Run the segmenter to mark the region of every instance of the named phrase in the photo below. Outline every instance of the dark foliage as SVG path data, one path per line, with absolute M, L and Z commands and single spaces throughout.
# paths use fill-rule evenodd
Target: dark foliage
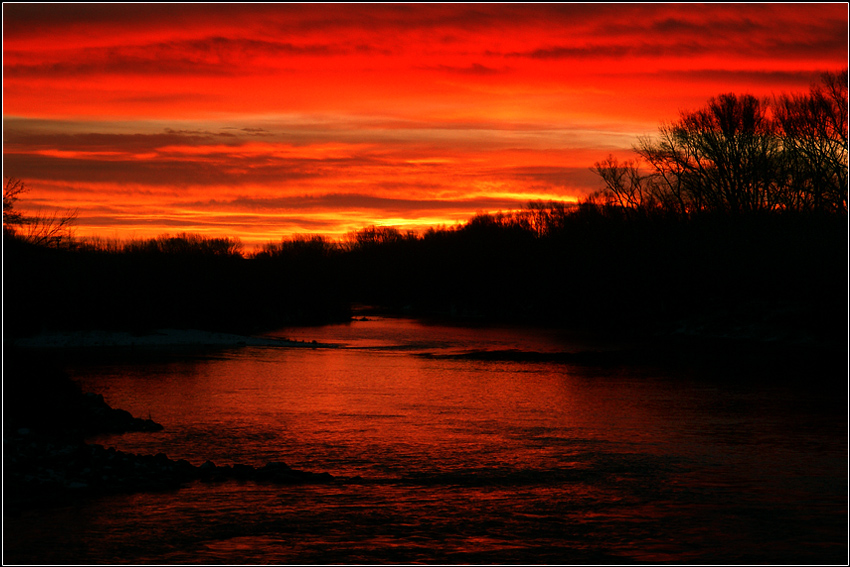
M 351 303 L 374 305 L 410 314 L 620 330 L 668 328 L 693 321 L 732 325 L 763 325 L 824 336 L 844 336 L 847 299 L 847 264 L 846 215 L 820 212 L 764 211 L 734 214 L 711 212 L 681 216 L 665 210 L 635 212 L 614 205 L 533 203 L 524 211 L 494 215 L 479 215 L 457 228 L 430 230 L 422 235 L 385 233 L 386 238 L 375 239 L 373 228 L 341 245 L 318 238 L 283 241 L 251 257 L 208 250 L 206 244 L 192 249 L 152 250 L 136 246 L 111 251 L 50 249 L 7 238 L 4 257 L 6 334 L 11 336 L 50 329 L 111 328 L 138 330 L 166 327 L 248 331 L 287 325 L 319 323 L 347 319 Z

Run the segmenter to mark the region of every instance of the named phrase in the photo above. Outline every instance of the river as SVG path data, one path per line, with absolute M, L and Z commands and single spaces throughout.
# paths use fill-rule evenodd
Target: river
M 67 370 L 86 390 L 101 393 L 109 404 L 165 425 L 163 432 L 100 436 L 89 441 L 136 453 L 166 453 L 170 458 L 218 464 L 284 462 L 294 468 L 333 474 L 334 483 L 287 487 L 251 481 L 196 482 L 174 491 L 98 497 L 77 505 L 26 512 L 5 522 L 6 561 L 44 564 L 143 563 L 259 564 L 280 563 L 712 563 L 845 563 L 847 556 L 847 434 L 846 393 L 809 388 L 820 376 L 801 376 L 799 381 L 771 380 L 769 376 L 727 376 L 722 366 L 708 370 L 680 365 L 578 364 L 546 355 L 587 350 L 615 351 L 619 345 L 584 341 L 555 330 L 455 326 L 398 318 L 375 317 L 346 324 L 281 330 L 271 335 L 318 343 L 315 348 L 245 347 L 182 355 L 167 353 L 68 361 Z

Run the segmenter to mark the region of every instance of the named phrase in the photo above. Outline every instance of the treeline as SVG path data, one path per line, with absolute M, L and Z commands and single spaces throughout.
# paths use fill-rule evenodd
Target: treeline
M 245 332 L 288 324 L 303 324 L 344 318 L 348 312 L 347 305 L 336 304 L 323 290 L 329 283 L 321 278 L 318 271 L 304 272 L 297 276 L 277 265 L 263 265 L 241 255 L 238 241 L 187 234 L 127 243 L 102 243 L 80 242 L 60 247 L 38 246 L 6 233 L 4 240 L 4 331 L 12 336 L 51 330 L 90 328 L 120 329 L 141 332 L 158 328 L 194 328 Z
M 236 244 L 187 235 L 138 242 L 125 247 L 83 246 L 61 249 L 38 246 L 7 237 L 4 252 L 4 324 L 7 335 L 24 334 L 50 329 L 117 328 L 143 331 L 164 326 L 249 332 L 281 326 L 347 320 L 352 303 L 380 306 L 396 313 L 454 318 L 470 321 L 516 322 L 620 330 L 672 329 L 687 322 L 714 320 L 720 325 L 758 325 L 835 338 L 845 334 L 847 306 L 847 216 L 823 212 L 777 211 L 731 215 L 711 212 L 685 217 L 664 211 L 636 216 L 626 208 L 587 202 L 574 206 L 557 203 L 533 203 L 520 212 L 478 215 L 463 225 L 414 234 L 387 227 L 368 227 L 340 243 L 319 237 L 302 237 L 271 244 L 251 257 L 240 253 Z
M 659 139 L 641 140 L 635 148 L 649 168 L 635 161 L 621 164 L 612 158 L 595 166 L 605 187 L 579 204 L 534 201 L 519 211 L 478 215 L 457 227 L 433 228 L 421 234 L 388 227 L 367 227 L 338 242 L 317 236 L 303 236 L 269 244 L 256 253 L 246 254 L 238 240 L 185 234 L 130 242 L 74 239 L 55 219 L 32 224 L 14 215 L 14 198 L 23 186 L 4 193 L 4 332 L 10 336 L 52 329 L 91 327 L 147 330 L 159 327 L 188 327 L 249 332 L 282 326 L 346 320 L 358 302 L 401 313 L 485 321 L 517 322 L 628 331 L 671 330 L 678 326 L 732 328 L 745 335 L 748 327 L 844 343 L 847 329 L 847 73 L 829 74 L 806 95 L 780 97 L 769 103 L 747 96 L 724 95 L 660 130 Z

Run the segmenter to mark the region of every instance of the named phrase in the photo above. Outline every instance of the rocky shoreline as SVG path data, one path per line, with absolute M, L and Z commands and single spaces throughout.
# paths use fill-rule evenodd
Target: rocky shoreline
M 127 331 L 93 329 L 89 330 L 43 332 L 30 336 L 12 338 L 4 342 L 5 347 L 28 350 L 53 349 L 85 349 L 108 348 L 150 349 L 167 348 L 234 348 L 247 346 L 280 347 L 290 348 L 307 347 L 311 348 L 322 347 L 328 348 L 334 346 L 321 344 L 314 341 L 308 342 L 280 338 L 207 331 L 195 329 L 161 329 L 131 332 Z
M 270 462 L 263 467 L 241 464 L 219 466 L 209 460 L 198 466 L 182 459 L 173 460 L 163 453 L 152 455 L 139 455 L 85 442 L 87 437 L 100 433 L 118 433 L 130 431 L 159 431 L 163 426 L 151 420 L 134 417 L 127 411 L 110 407 L 99 394 L 83 393 L 77 384 L 62 374 L 54 371 L 46 374 L 36 373 L 23 383 L 19 376 L 7 378 L 4 414 L 4 513 L 15 513 L 33 507 L 61 505 L 83 498 L 108 494 L 166 490 L 176 489 L 191 481 L 222 482 L 231 480 L 266 482 L 281 484 L 306 484 L 331 482 L 335 479 L 329 473 L 315 473 L 292 469 L 283 462 Z M 8 380 L 13 380 L 13 386 L 8 388 Z
M 162 453 L 154 455 L 140 455 L 119 451 L 112 447 L 47 436 L 22 428 L 4 438 L 5 468 L 4 483 L 5 507 L 8 512 L 35 506 L 61 505 L 80 497 L 109 494 L 167 490 L 176 489 L 191 481 L 220 482 L 231 480 L 247 480 L 280 484 L 309 484 L 330 482 L 334 480 L 329 473 L 315 473 L 292 469 L 282 462 L 271 462 L 262 467 L 241 464 L 218 466 L 209 460 L 198 467 L 185 460 L 172 460 Z

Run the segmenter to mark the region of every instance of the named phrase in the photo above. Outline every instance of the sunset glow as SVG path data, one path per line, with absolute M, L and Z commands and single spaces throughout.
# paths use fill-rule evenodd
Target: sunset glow
M 591 167 L 610 153 L 629 158 L 636 136 L 653 134 L 661 122 L 675 120 L 679 111 L 701 107 L 708 98 L 729 91 L 767 97 L 806 90 L 821 74 L 847 65 L 847 4 L 710 4 L 706 5 L 634 4 L 395 4 L 3 4 L 4 176 L 23 179 L 31 189 L 18 203 L 23 212 L 78 209 L 77 235 L 135 239 L 180 231 L 237 237 L 250 247 L 296 234 L 320 234 L 336 237 L 372 224 L 415 230 L 465 221 L 476 212 L 516 209 L 531 199 L 574 201 L 601 187 Z

